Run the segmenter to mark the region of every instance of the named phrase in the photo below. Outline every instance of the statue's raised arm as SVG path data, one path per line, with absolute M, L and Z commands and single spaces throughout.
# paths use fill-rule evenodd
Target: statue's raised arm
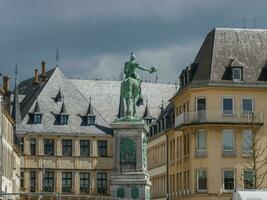
M 127 63 L 126 61 L 124 67 L 125 78 L 122 83 L 122 95 L 124 98 L 126 102 L 127 109 L 126 114 L 127 117 L 132 116 L 130 117 L 134 117 L 136 112 L 135 105 L 139 106 L 143 104 L 143 98 L 142 94 L 141 89 L 142 78 L 136 73 L 136 69 L 138 69 L 152 73 L 156 72 L 158 70 L 154 67 L 148 68 L 140 66 L 135 60 L 136 58 L 134 54 L 135 53 L 131 53 L 130 59 Z
M 142 67 L 138 64 L 137 63 L 137 68 L 143 70 L 143 71 L 147 71 L 151 73 L 153 73 L 157 71 L 158 70 L 154 67 L 147 68 L 143 67 Z

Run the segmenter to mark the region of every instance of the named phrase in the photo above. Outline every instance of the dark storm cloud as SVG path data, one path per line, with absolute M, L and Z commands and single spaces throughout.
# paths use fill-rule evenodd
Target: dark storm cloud
M 243 27 L 243 17 L 247 10 L 247 0 L 136 0 L 111 0 L 107 1 L 71 0 L 45 0 L 41 1 L 33 0 L 16 1 L 10 0 L 0 0 L 0 71 L 13 74 L 15 62 L 19 63 L 21 75 L 25 78 L 32 74 L 35 67 L 39 67 L 41 60 L 45 58 L 49 66 L 55 65 L 55 49 L 60 48 L 60 65 L 63 71 L 69 76 L 85 78 L 118 78 L 121 66 L 128 58 L 130 51 L 134 50 L 140 63 L 144 65 L 157 65 L 160 69 L 158 73 L 160 80 L 174 82 L 180 70 L 192 61 L 206 34 L 214 27 Z M 265 27 L 267 23 L 264 15 L 267 2 L 263 0 L 250 0 L 256 2 L 251 5 L 250 16 L 256 16 L 258 27 Z

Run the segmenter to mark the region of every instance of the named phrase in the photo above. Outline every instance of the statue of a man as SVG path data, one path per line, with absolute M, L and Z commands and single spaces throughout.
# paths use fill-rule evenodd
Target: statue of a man
M 125 78 L 122 83 L 122 92 L 123 96 L 126 101 L 127 110 L 126 111 L 126 116 L 135 116 L 136 111 L 135 106 L 136 105 L 138 106 L 143 104 L 143 98 L 141 90 L 141 86 L 142 78 L 136 73 L 136 69 L 140 69 L 144 71 L 148 71 L 148 72 L 152 73 L 157 71 L 155 67 L 147 68 L 142 67 L 135 61 L 136 57 L 132 51 L 129 62 L 125 62 L 124 68 Z

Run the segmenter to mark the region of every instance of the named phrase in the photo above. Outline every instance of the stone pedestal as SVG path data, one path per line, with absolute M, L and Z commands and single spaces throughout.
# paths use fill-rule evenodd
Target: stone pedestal
M 128 120 L 118 120 L 114 121 L 111 125 L 114 130 L 114 137 L 115 141 L 114 150 L 115 153 L 114 158 L 114 170 L 111 176 L 110 188 L 112 197 L 119 198 L 134 199 L 143 200 L 150 199 L 150 185 L 151 185 L 147 171 L 147 143 L 146 134 L 150 130 L 143 120 Z

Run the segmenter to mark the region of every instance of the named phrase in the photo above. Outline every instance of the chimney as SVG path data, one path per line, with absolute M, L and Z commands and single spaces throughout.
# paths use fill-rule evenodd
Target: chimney
M 34 78 L 34 83 L 37 84 L 39 83 L 38 76 L 38 69 L 33 70 L 35 71 Z
M 8 94 L 9 88 L 9 81 L 10 77 L 8 75 L 4 75 L 3 78 L 3 88 L 5 95 Z
M 11 103 L 10 105 L 11 99 L 11 92 L 9 90 L 9 81 L 10 77 L 8 75 L 4 75 L 3 78 L 3 89 L 4 93 L 3 98 L 3 106 L 8 113 L 10 113 L 10 107 Z
M 41 64 L 42 66 L 42 76 L 44 80 L 46 77 L 46 68 L 45 63 L 46 65 L 45 60 L 43 60 Z

